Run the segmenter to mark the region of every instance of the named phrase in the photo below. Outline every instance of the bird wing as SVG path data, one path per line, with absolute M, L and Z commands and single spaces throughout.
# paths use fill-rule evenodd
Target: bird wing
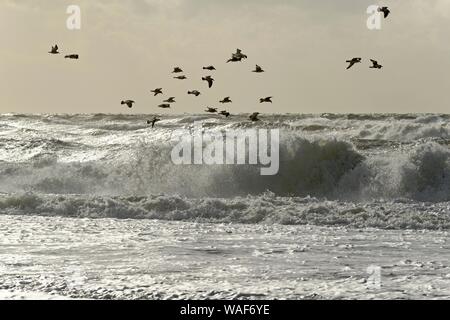
M 348 65 L 347 69 L 350 69 L 356 62 L 352 60 L 352 61 L 349 62 L 349 67 Z
M 387 8 L 384 12 L 384 18 L 387 18 L 390 12 L 389 8 L 388 10 Z
M 213 84 L 213 79 L 211 78 L 207 78 L 207 80 L 209 88 L 211 88 Z

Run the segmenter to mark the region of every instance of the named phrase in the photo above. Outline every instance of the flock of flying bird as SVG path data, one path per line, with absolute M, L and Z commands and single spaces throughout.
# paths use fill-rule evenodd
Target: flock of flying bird
M 249 57 L 243 53 L 241 49 L 237 49 L 235 53 L 232 53 L 231 58 L 227 60 L 227 63 L 232 62 L 239 62 Z M 172 96 L 162 101 L 164 102 L 157 107 L 164 109 L 171 108 L 171 104 L 176 103 L 175 97 Z M 228 118 L 231 114 L 226 110 L 218 111 L 218 108 L 208 107 L 204 112 L 212 113 L 216 113 L 224 116 Z M 184 71 L 179 67 L 174 67 L 172 74 L 180 74 L 173 77 L 174 79 L 185 80 L 188 78 L 183 73 Z M 202 77 L 202 81 L 206 82 L 209 89 L 213 86 L 215 79 L 210 75 Z M 150 91 L 154 96 L 163 95 L 163 88 L 157 88 Z M 120 104 L 125 105 L 129 108 L 133 108 L 134 100 L 123 100 Z M 260 103 L 272 103 L 272 96 L 260 98 Z M 155 117 L 151 120 L 147 120 L 147 124 L 151 124 L 153 128 L 156 123 L 162 119 Z M 187 91 L 187 94 L 197 97 L 202 93 L 196 89 L 191 91 Z M 232 103 L 231 97 L 227 96 L 218 102 L 224 104 Z M 248 117 L 252 121 L 259 121 L 258 117 L 259 113 L 255 112 Z M 261 73 L 265 72 L 261 66 L 256 65 L 254 70 L 251 72 L 257 73 Z M 217 69 L 212 65 L 203 67 L 203 70 L 214 71 Z
M 237 49 L 235 53 L 232 53 L 231 58 L 227 60 L 227 63 L 232 62 L 238 62 L 248 58 L 246 54 L 243 53 L 241 49 Z M 231 114 L 226 110 L 221 110 L 219 113 L 217 108 L 208 107 L 204 112 L 213 113 L 217 113 L 228 118 Z M 165 100 L 158 107 L 163 109 L 170 108 L 172 103 L 175 103 L 175 97 L 170 97 Z M 362 62 L 362 58 L 354 58 L 345 61 L 349 64 L 347 68 L 348 70 L 354 65 Z M 202 80 L 207 82 L 209 89 L 213 86 L 215 79 L 210 75 L 202 77 Z M 386 6 L 378 8 L 378 12 L 383 13 L 385 19 L 387 18 L 391 11 Z M 134 100 L 123 100 L 120 104 L 125 105 L 129 108 L 133 108 Z M 369 68 L 376 69 L 381 69 L 383 66 L 379 64 L 376 60 L 370 59 L 373 65 Z M 258 116 L 260 112 L 254 112 L 248 117 L 252 121 L 259 121 Z M 260 103 L 272 103 L 272 95 L 264 98 L 260 98 Z M 151 124 L 153 129 L 156 122 L 161 121 L 161 119 L 155 117 L 151 120 L 147 120 L 147 124 Z M 60 54 L 59 49 L 57 45 L 51 47 L 50 54 Z M 163 88 L 157 88 L 150 91 L 156 96 L 163 93 Z M 79 59 L 79 54 L 69 54 L 64 56 L 67 59 Z M 187 91 L 187 94 L 197 97 L 201 94 L 198 90 Z M 226 97 L 219 101 L 222 104 L 232 103 L 231 97 Z M 255 70 L 251 71 L 257 73 L 263 73 L 264 71 L 262 67 L 256 64 Z M 174 74 L 178 74 L 183 73 L 183 70 L 179 67 L 175 67 L 172 72 Z M 174 76 L 174 79 L 183 80 L 188 78 L 182 74 L 180 75 Z M 214 66 L 211 65 L 203 68 L 203 70 L 212 71 L 216 70 Z
M 239 48 L 236 51 L 227 62 L 238 62 L 248 58 Z M 176 103 L 175 97 L 170 97 L 165 100 L 157 107 L 165 109 L 170 108 L 172 103 Z M 218 112 L 217 108 L 207 107 L 206 112 L 211 113 L 217 113 L 228 118 L 231 114 L 226 110 L 222 110 Z M 207 82 L 209 89 L 213 86 L 215 80 L 209 75 L 202 77 L 202 80 Z M 133 108 L 134 100 L 123 100 L 120 104 L 125 105 L 129 108 Z M 163 95 L 163 88 L 157 88 L 151 91 L 154 96 Z M 252 121 L 259 121 L 258 116 L 260 112 L 254 112 L 248 117 Z M 260 103 L 272 103 L 272 96 L 260 98 Z M 156 122 L 161 121 L 161 119 L 155 117 L 151 120 L 147 120 L 147 124 L 151 124 L 153 129 Z M 50 54 L 60 54 L 58 45 L 56 45 L 51 47 Z M 232 99 L 228 96 L 219 101 L 222 104 L 232 103 Z M 187 91 L 187 95 L 192 95 L 198 97 L 201 93 L 197 90 Z M 260 73 L 265 72 L 260 65 L 256 65 L 255 69 L 251 72 Z M 70 54 L 65 56 L 65 58 L 72 59 L 79 59 L 79 54 Z M 183 73 L 183 70 L 179 67 L 175 67 L 172 72 L 174 74 L 178 74 Z M 203 70 L 213 71 L 217 69 L 211 65 L 203 68 Z M 185 75 L 174 76 L 175 79 L 182 80 L 188 79 Z

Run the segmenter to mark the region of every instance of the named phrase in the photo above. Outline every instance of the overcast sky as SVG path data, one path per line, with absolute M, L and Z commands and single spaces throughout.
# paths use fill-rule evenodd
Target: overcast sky
M 378 2 L 374 0 L 141 0 L 0 0 L 0 7 L 0 87 L 2 100 L 0 112 L 53 113 L 83 113 L 94 112 L 117 113 L 151 113 L 163 111 L 156 106 L 162 102 L 161 96 L 153 97 L 149 90 L 164 87 L 165 97 L 176 96 L 177 102 L 168 113 L 201 112 L 209 105 L 219 106 L 218 100 L 230 95 L 234 103 L 227 106 L 232 113 L 257 111 L 264 112 L 320 113 L 431 112 L 450 113 L 450 0 L 395 0 Z M 371 31 L 366 28 L 367 8 L 371 4 L 389 5 L 392 12 L 379 31 Z M 66 7 L 71 4 L 80 5 L 82 26 L 80 31 L 69 31 L 66 27 Z M 218 69 L 210 74 L 217 80 L 211 90 L 200 78 L 207 73 L 201 67 L 212 64 Z M 236 48 L 241 48 L 249 58 L 241 63 L 225 63 Z M 189 80 L 173 80 L 171 72 L 174 66 L 183 67 Z M 347 71 L 345 60 L 352 57 L 363 57 L 363 63 Z M 384 67 L 381 71 L 369 69 L 369 57 L 378 60 Z M 131 111 L 119 104 L 122 99 L 133 99 L 137 103 Z M 47 53 L 53 43 L 58 43 L 62 55 L 56 56 Z M 258 99 L 265 96 L 274 96 L 274 103 L 260 105 Z M 63 59 L 63 54 L 80 53 L 79 61 Z M 198 99 L 185 93 L 193 89 L 201 90 L 202 94 Z M 251 73 L 257 63 L 267 71 L 263 74 Z

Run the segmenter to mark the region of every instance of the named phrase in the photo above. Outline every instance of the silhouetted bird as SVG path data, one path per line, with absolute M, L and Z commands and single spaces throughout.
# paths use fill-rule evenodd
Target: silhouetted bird
M 192 95 L 199 96 L 201 94 L 198 90 L 194 90 L 192 91 L 188 91 L 187 94 Z
M 211 88 L 213 84 L 214 80 L 211 76 L 205 76 L 207 77 L 202 77 L 203 82 L 204 81 L 207 81 L 208 83 L 208 87 Z
M 207 110 L 204 111 L 211 113 L 216 113 L 217 112 L 217 108 L 207 107 Z
M 226 97 L 222 100 L 218 102 L 223 103 L 232 103 L 231 99 L 229 98 L 231 97 Z
M 369 67 L 372 68 L 377 69 L 381 69 L 383 66 L 379 64 L 378 63 L 376 60 L 370 59 L 370 61 L 371 61 L 373 65 Z
M 204 70 L 210 70 L 208 71 L 216 70 L 214 66 L 210 65 L 212 66 L 203 67 Z
M 230 113 L 225 110 L 220 111 L 220 114 L 223 115 L 228 118 L 230 115 Z
M 79 55 L 77 54 L 69 54 L 71 55 L 66 55 L 65 58 L 72 59 L 79 59 Z
M 271 97 L 260 98 L 260 103 L 272 103 L 272 100 L 270 100 L 274 97 L 269 96 Z
M 378 8 L 378 12 L 383 12 L 384 16 L 384 18 L 387 18 L 390 13 L 390 9 L 389 11 L 388 7 L 384 6 L 385 7 L 380 7 Z
M 261 73 L 265 71 L 258 65 L 256 65 L 255 70 L 251 71 L 257 73 Z
M 170 103 L 175 103 L 176 101 L 175 102 L 175 97 L 169 97 L 169 98 L 163 101 L 163 102 Z
M 236 49 L 236 53 L 233 53 L 230 59 L 226 61 L 228 62 L 226 63 L 231 62 L 239 62 L 243 60 L 241 59 L 247 59 L 247 55 L 243 54 L 241 49 Z
M 153 90 L 150 91 L 155 94 L 153 95 L 156 96 L 159 94 L 163 94 L 162 89 L 163 88 L 157 88 Z
M 180 73 L 184 71 L 180 68 L 178 67 L 177 67 L 175 67 L 172 73 Z
M 261 119 L 258 119 L 258 115 L 260 114 L 259 112 L 255 112 L 249 116 L 250 120 L 253 121 L 258 121 Z
M 183 80 L 188 78 L 184 75 L 179 76 L 173 77 L 176 79 Z
M 156 122 L 161 121 L 161 119 L 155 117 L 151 120 L 147 120 L 147 124 L 151 124 L 153 129 L 154 127 Z
M 162 108 L 170 108 L 171 107 L 170 104 L 161 104 L 157 107 Z
M 132 100 L 124 100 L 126 101 L 121 101 L 121 105 L 127 104 L 126 105 L 129 107 L 127 108 L 132 108 L 134 103 L 136 102 Z
M 359 58 L 353 58 L 350 60 L 345 61 L 350 64 L 349 65 L 347 68 L 348 69 L 350 69 L 353 65 L 357 63 L 361 63 L 361 60 L 363 59 Z
M 51 47 L 51 51 L 48 53 L 53 54 L 59 54 L 58 50 L 58 48 L 59 50 L 58 45 L 53 46 Z

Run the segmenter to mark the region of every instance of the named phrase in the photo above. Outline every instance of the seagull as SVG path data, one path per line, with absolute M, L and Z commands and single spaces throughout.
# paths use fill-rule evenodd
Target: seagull
M 261 73 L 265 71 L 258 65 L 256 65 L 255 70 L 251 71 L 257 73 Z
M 216 70 L 214 66 L 210 65 L 211 66 L 203 67 L 204 70 L 210 70 L 208 71 Z
M 353 65 L 357 63 L 361 63 L 361 60 L 363 59 L 359 58 L 353 58 L 350 60 L 345 61 L 350 64 L 349 65 L 347 68 L 348 69 L 350 69 Z
M 124 100 L 126 101 L 121 101 L 121 105 L 127 104 L 126 105 L 129 107 L 127 108 L 132 108 L 134 103 L 136 102 L 132 100 Z
M 176 79 L 183 80 L 188 78 L 184 75 L 179 76 L 173 77 Z
M 178 67 L 177 67 L 175 67 L 172 73 L 180 73 L 184 71 L 180 68 Z
M 167 104 L 161 104 L 157 107 L 162 108 L 170 108 L 170 104 L 165 103 Z
M 197 97 L 198 96 L 201 94 L 198 90 L 194 90 L 192 91 L 188 91 L 187 94 L 194 95 Z
M 259 112 L 255 112 L 249 116 L 250 120 L 253 121 L 258 121 L 261 119 L 258 119 L 258 115 L 260 114 Z
M 271 99 L 274 97 L 269 96 L 271 97 L 260 98 L 260 103 L 266 103 L 264 102 L 269 103 L 273 103 Z
M 231 99 L 229 98 L 231 97 L 226 97 L 222 100 L 218 102 L 223 103 L 232 103 Z
M 214 113 L 218 112 L 217 111 L 217 108 L 207 107 L 207 111 L 206 109 L 205 112 Z
M 59 50 L 58 45 L 53 46 L 51 47 L 51 51 L 47 53 L 54 54 L 59 54 L 58 50 L 58 48 Z
M 153 90 L 150 91 L 155 94 L 153 95 L 156 96 L 159 94 L 163 94 L 162 89 L 163 88 L 157 88 Z
M 380 7 L 378 8 L 378 12 L 383 12 L 384 14 L 384 18 L 387 18 L 390 13 L 390 9 L 389 11 L 388 7 L 383 6 L 385 7 Z
M 219 114 L 224 115 L 227 119 L 230 115 L 230 113 L 225 110 L 221 110 Z
M 203 80 L 208 82 L 208 87 L 211 88 L 213 84 L 214 80 L 211 76 L 205 76 L 207 77 L 202 77 L 202 81 Z
M 79 55 L 77 54 L 69 54 L 71 55 L 66 55 L 65 58 L 74 59 L 79 59 Z
M 147 124 L 151 124 L 152 126 L 153 129 L 154 127 L 156 122 L 160 121 L 162 120 L 156 117 L 155 117 L 151 120 L 147 120 Z
M 170 103 L 175 103 L 176 101 L 175 102 L 175 97 L 169 97 L 169 98 L 163 101 L 163 102 Z
M 370 61 L 371 61 L 373 65 L 369 67 L 372 68 L 377 69 L 381 69 L 383 66 L 379 64 L 378 63 L 376 60 L 370 59 Z

